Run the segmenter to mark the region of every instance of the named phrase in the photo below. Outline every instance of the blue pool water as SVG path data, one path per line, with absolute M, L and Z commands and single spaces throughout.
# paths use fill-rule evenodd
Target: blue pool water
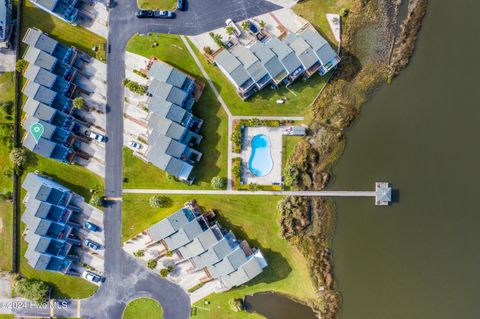
M 264 176 L 268 174 L 272 170 L 273 166 L 273 161 L 271 156 L 270 147 L 270 139 L 265 135 L 261 134 L 253 137 L 251 144 L 252 148 L 252 152 L 248 164 L 249 169 L 255 176 Z

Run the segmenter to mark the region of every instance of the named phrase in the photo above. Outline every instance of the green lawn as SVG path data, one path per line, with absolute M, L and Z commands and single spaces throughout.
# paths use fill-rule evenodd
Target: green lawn
M 12 255 L 12 213 L 13 209 L 12 204 L 4 201 L 0 201 L 0 271 L 11 271 Z
M 13 101 L 14 93 L 14 85 L 13 72 L 3 72 L 5 73 L 0 73 L 0 103 L 8 101 Z M 1 119 L 0 117 L 0 121 L 3 121 L 2 117 Z
M 191 186 L 184 183 L 168 180 L 165 172 L 151 164 L 147 164 L 134 156 L 130 150 L 124 150 L 123 159 L 123 176 L 127 179 L 123 188 L 171 188 L 184 189 L 199 188 L 204 189 L 211 188 L 210 181 L 216 175 L 227 177 L 228 118 L 210 88 L 206 85 L 200 100 L 193 106 L 193 113 L 205 121 L 200 133 L 204 138 L 200 145 L 197 149 L 202 152 L 203 156 L 198 166 L 194 168 L 193 174 L 196 178 L 196 182 Z M 186 48 L 180 37 L 172 35 L 153 34 L 149 36 L 134 36 L 127 45 L 127 51 L 141 55 L 149 58 L 154 56 L 190 74 L 206 83 L 193 59 Z M 153 47 L 154 42 L 159 46 Z
M 145 9 L 158 10 L 176 10 L 177 0 L 137 0 L 137 4 L 139 8 Z
M 315 292 L 309 273 L 306 261 L 302 254 L 286 241 L 279 237 L 278 213 L 276 206 L 281 196 L 238 196 L 200 195 L 193 197 L 189 195 L 166 195 L 172 200 L 168 208 L 156 209 L 149 207 L 148 200 L 151 194 L 123 194 L 123 223 L 122 236 L 123 240 L 130 238 L 182 207 L 184 202 L 197 198 L 199 204 L 206 209 L 216 209 L 218 213 L 220 224 L 227 229 L 231 229 L 239 239 L 246 239 L 252 247 L 257 247 L 261 249 L 265 256 L 269 265 L 262 274 L 242 287 L 220 294 L 212 295 L 206 298 L 211 304 L 205 306 L 201 300 L 196 306 L 209 308 L 208 312 L 197 308 L 197 314 L 192 318 L 260 318 L 260 316 L 244 312 L 236 313 L 232 311 L 229 305 L 229 301 L 234 298 L 261 291 L 277 291 L 304 300 L 314 300 Z
M 163 311 L 161 305 L 156 301 L 152 299 L 148 298 L 140 298 L 130 302 L 125 309 L 123 314 L 122 319 L 136 319 L 140 318 L 147 319 L 163 319 Z
M 219 68 L 207 62 L 207 60 L 194 45 L 190 40 L 190 43 L 208 75 L 209 75 L 233 115 L 268 116 L 301 116 L 305 115 L 309 107 L 316 97 L 328 78 L 328 75 L 323 77 L 317 74 L 305 82 L 300 79 L 295 82 L 287 88 L 283 85 L 276 91 L 266 88 L 256 93 L 250 98 L 244 101 L 237 94 L 234 87 L 220 70 Z M 285 104 L 277 104 L 276 100 L 284 96 L 287 99 Z
M 283 136 L 282 155 L 282 168 L 283 168 L 292 154 L 294 153 L 296 145 L 304 138 L 300 136 Z
M 343 8 L 349 8 L 352 0 L 324 0 L 320 1 L 312 0 L 304 0 L 293 7 L 293 11 L 300 16 L 308 20 L 317 27 L 317 28 L 321 33 L 324 36 L 332 43 L 337 44 L 326 18 L 326 14 L 329 13 L 340 14 L 340 10 Z M 345 26 L 342 22 L 342 29 Z M 344 21 L 346 19 L 341 19 Z
M 93 46 L 105 43 L 106 39 L 82 27 L 71 25 L 40 9 L 29 1 L 24 1 L 24 6 L 22 16 L 22 37 L 30 26 L 37 28 L 53 37 L 55 39 L 67 45 L 72 45 L 85 52 L 95 57 L 95 53 L 91 50 Z

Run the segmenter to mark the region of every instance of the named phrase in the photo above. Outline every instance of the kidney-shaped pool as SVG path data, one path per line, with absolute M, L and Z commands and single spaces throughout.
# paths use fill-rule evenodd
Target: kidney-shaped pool
M 251 154 L 248 165 L 249 169 L 254 175 L 259 176 L 264 176 L 268 174 L 272 170 L 273 166 L 273 161 L 271 156 L 270 147 L 270 139 L 265 135 L 261 134 L 253 137 L 251 144 L 252 149 Z

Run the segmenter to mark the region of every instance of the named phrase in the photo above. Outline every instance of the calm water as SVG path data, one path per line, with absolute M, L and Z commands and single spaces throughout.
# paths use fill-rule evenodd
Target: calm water
M 296 302 L 289 298 L 279 294 L 265 292 L 267 293 L 259 293 L 245 297 L 245 306 L 247 311 L 252 312 L 256 312 L 270 319 L 290 319 L 294 318 L 301 319 L 315 319 L 317 318 L 312 309 L 307 306 Z
M 338 217 L 334 243 L 335 271 L 344 299 L 343 319 L 480 319 L 480 205 L 477 200 L 480 196 L 480 40 L 480 1 L 470 0 L 451 1 L 443 0 L 431 0 L 428 12 L 411 66 L 389 87 L 383 88 L 363 109 L 360 117 L 348 134 L 348 143 L 345 153 L 334 171 L 337 177 L 330 189 L 373 189 L 375 181 L 390 181 L 399 191 L 399 202 L 388 208 L 375 208 L 371 199 L 343 199 L 337 201 Z

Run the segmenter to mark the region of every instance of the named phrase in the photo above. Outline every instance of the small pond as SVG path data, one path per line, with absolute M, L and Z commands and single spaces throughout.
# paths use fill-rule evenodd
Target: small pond
M 251 295 L 247 295 L 245 298 L 245 307 L 248 312 L 255 312 L 260 314 L 269 319 L 289 319 L 293 318 L 304 319 L 317 319 L 317 316 L 311 308 L 295 301 L 283 295 L 271 292 L 264 292 Z

